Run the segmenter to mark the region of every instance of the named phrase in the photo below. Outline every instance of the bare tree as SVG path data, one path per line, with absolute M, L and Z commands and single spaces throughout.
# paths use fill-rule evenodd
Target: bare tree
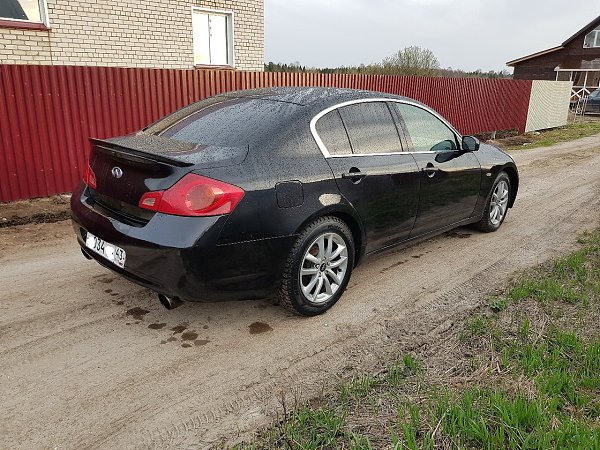
M 421 76 L 435 76 L 439 75 L 440 64 L 437 58 L 431 50 L 417 46 L 411 46 L 399 51 L 395 54 L 384 59 L 380 65 L 382 73 L 387 74 Z

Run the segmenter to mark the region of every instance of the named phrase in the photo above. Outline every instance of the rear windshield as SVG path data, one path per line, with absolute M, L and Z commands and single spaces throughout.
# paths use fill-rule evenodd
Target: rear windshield
M 202 101 L 167 117 L 149 127 L 145 132 L 180 141 L 198 144 L 230 147 L 249 144 L 288 120 L 290 115 L 298 111 L 299 105 L 288 103 L 263 99 L 233 98 L 228 98 L 215 103 L 214 99 L 207 105 Z

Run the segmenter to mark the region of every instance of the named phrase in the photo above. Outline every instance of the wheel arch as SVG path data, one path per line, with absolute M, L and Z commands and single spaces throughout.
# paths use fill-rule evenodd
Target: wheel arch
M 365 241 L 362 228 L 359 224 L 358 220 L 351 215 L 347 213 L 343 212 L 335 212 L 328 214 L 336 217 L 346 223 L 352 233 L 355 247 L 354 264 L 354 268 L 358 265 L 364 254 L 364 249 L 363 244 Z
M 364 250 L 366 243 L 366 237 L 358 215 L 354 211 L 344 209 L 324 208 L 303 221 L 296 231 L 297 235 L 311 222 L 321 217 L 330 216 L 335 217 L 343 221 L 350 229 L 354 243 L 355 248 L 354 263 L 355 268 L 364 255 Z
M 515 167 L 509 165 L 501 169 L 506 172 L 509 178 L 511 188 L 510 190 L 511 192 L 508 206 L 511 207 L 513 206 L 515 201 L 519 185 L 519 178 L 518 173 Z

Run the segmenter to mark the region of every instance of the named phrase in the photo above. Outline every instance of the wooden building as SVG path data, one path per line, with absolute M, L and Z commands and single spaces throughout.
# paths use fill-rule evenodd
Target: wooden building
M 591 22 L 558 46 L 529 55 L 507 62 L 508 66 L 514 67 L 513 79 L 549 80 L 570 81 L 574 82 L 573 91 L 573 100 L 586 96 L 600 87 L 600 15 Z

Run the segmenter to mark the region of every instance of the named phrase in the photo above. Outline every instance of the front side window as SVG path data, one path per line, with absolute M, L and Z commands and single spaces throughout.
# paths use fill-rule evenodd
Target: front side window
M 354 154 L 370 154 L 393 153 L 402 152 L 402 149 L 397 129 L 388 106 L 385 102 L 366 102 L 349 105 L 339 108 L 340 113 L 351 143 Z
M 229 12 L 213 12 L 194 9 L 192 18 L 193 22 L 193 31 L 194 65 L 226 65 L 233 66 L 233 14 Z
M 45 7 L 44 0 L 0 0 L 0 19 L 16 20 L 23 21 L 42 23 L 46 22 L 45 13 Z
M 584 41 L 584 48 L 595 48 L 600 47 L 600 27 L 597 27 L 597 28 L 586 35 Z
M 456 135 L 447 125 L 434 115 L 422 108 L 408 104 L 396 103 L 390 103 L 392 107 L 397 109 L 404 122 L 408 136 L 406 137 L 412 141 L 413 151 L 430 151 L 453 150 L 457 149 Z

